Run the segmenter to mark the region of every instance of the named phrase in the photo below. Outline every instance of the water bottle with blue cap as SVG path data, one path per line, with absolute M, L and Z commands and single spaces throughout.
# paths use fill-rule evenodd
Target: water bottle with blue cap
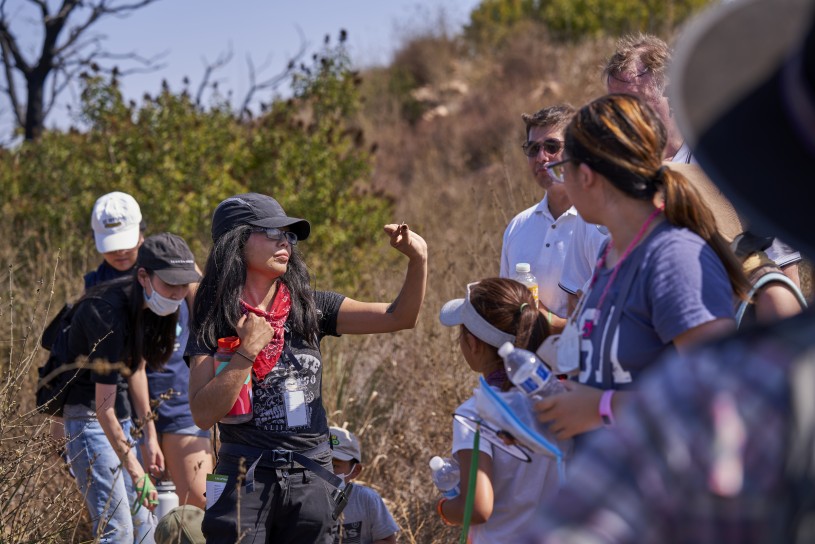
M 524 349 L 515 347 L 512 343 L 506 342 L 498 349 L 498 355 L 502 357 L 507 374 L 511 382 L 533 400 L 537 401 L 549 396 L 566 391 L 565 387 L 554 374 L 536 354 Z

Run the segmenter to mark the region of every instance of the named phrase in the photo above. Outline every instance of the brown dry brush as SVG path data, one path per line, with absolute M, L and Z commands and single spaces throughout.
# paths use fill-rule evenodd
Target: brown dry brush
M 43 290 L 44 280 L 36 281 L 32 292 L 16 288 L 14 266 L 7 266 L 7 295 L 3 297 L 0 309 L 0 321 L 6 325 L 8 336 L 0 342 L 6 357 L 0 360 L 0 509 L 0 543 L 49 542 L 69 542 L 75 537 L 82 518 L 83 501 L 71 479 L 59 454 L 64 442 L 52 440 L 49 429 L 50 420 L 37 412 L 34 406 L 35 368 L 44 360 L 44 354 L 38 343 L 52 297 Z

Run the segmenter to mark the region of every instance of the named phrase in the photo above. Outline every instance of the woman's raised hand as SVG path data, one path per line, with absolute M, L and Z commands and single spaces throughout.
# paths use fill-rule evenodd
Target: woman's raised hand
M 411 259 L 416 258 L 427 259 L 427 246 L 426 242 L 421 236 L 410 230 L 407 224 L 402 223 L 400 224 L 388 224 L 384 226 L 384 232 L 390 236 L 390 245 Z

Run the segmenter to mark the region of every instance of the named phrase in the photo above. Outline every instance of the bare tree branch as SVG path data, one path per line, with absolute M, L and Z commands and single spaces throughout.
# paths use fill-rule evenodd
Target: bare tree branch
M 205 67 L 205 71 L 195 96 L 195 104 L 200 107 L 204 92 L 206 88 L 210 83 L 210 79 L 213 73 L 230 62 L 233 56 L 233 51 L 231 42 L 230 41 L 227 51 L 221 53 L 214 62 L 210 63 L 204 58 L 202 60 Z
M 20 48 L 18 39 L 12 31 L 12 20 L 6 10 L 7 0 L 0 0 L 0 51 L 4 65 L 3 76 L 7 79 L 3 91 L 8 97 L 18 124 L 24 128 L 26 139 L 35 139 L 43 128 L 45 116 L 51 111 L 57 98 L 75 79 L 81 67 L 89 66 L 99 71 L 122 75 L 129 73 L 152 71 L 162 68 L 155 61 L 161 57 L 145 58 L 134 53 L 120 55 L 104 52 L 101 43 L 104 37 L 90 35 L 89 29 L 102 18 L 110 16 L 123 17 L 160 0 L 62 0 L 57 10 L 52 0 L 27 0 L 26 7 L 36 9 L 43 33 L 38 56 L 31 61 L 27 61 Z M 115 66 L 100 66 L 98 61 L 128 61 L 142 66 L 123 70 Z M 25 79 L 25 93 L 15 87 Z
M 50 17 L 50 13 L 49 13 L 47 4 L 45 0 L 28 0 L 31 2 L 39 6 L 41 11 L 42 19 L 46 20 Z
M 30 72 L 31 68 L 23 56 L 20 50 L 16 39 L 8 27 L 5 17 L 0 17 L 0 42 L 5 50 L 7 49 L 9 54 L 13 57 L 16 68 L 25 74 Z
M 0 53 L 2 56 L 6 81 L 7 85 L 5 91 L 11 103 L 11 107 L 18 125 L 21 126 L 24 124 L 24 113 L 18 95 L 11 64 L 10 54 L 4 40 L 0 39 Z
M 239 117 L 244 118 L 249 111 L 249 106 L 254 95 L 257 92 L 275 88 L 281 84 L 290 74 L 296 64 L 303 56 L 307 48 L 307 43 L 304 35 L 301 29 L 297 27 L 298 32 L 300 35 L 300 47 L 297 53 L 290 58 L 282 71 L 263 81 L 257 83 L 255 69 L 251 56 L 247 55 L 247 62 L 249 73 L 250 86 L 245 96 L 239 112 Z M 262 66 L 261 71 L 269 65 L 270 57 Z

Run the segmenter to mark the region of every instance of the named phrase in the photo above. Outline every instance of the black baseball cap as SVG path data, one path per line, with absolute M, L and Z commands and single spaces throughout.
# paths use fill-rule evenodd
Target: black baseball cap
M 272 197 L 257 193 L 243 193 L 223 200 L 216 208 L 213 215 L 211 231 L 214 242 L 227 232 L 240 225 L 247 225 L 265 228 L 278 228 L 287 227 L 297 235 L 298 240 L 306 240 L 310 233 L 310 223 L 306 220 L 287 216 L 281 205 Z
M 166 232 L 147 237 L 139 248 L 137 266 L 154 272 L 161 280 L 170 285 L 180 285 L 198 282 L 202 276 L 196 271 L 194 256 L 185 241 L 179 236 Z

